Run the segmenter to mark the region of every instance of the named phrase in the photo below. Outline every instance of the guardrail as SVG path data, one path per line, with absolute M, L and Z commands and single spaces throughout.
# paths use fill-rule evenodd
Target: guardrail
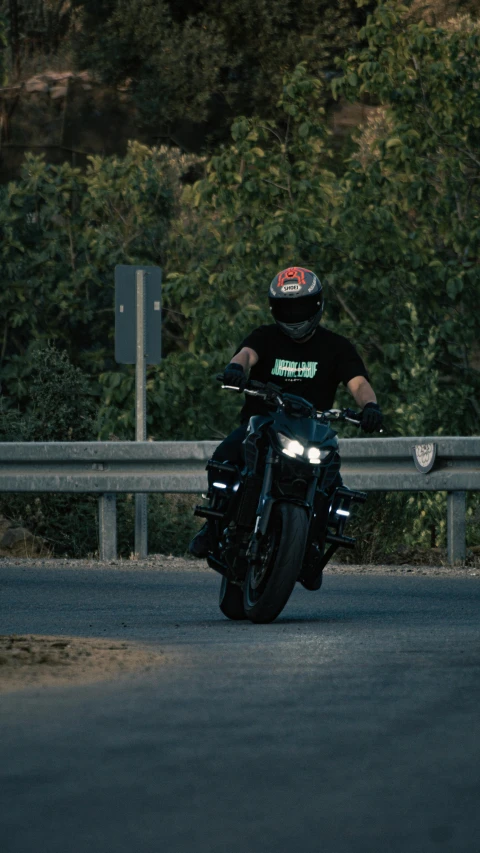
M 206 463 L 219 443 L 214 441 L 158 442 L 116 442 L 76 442 L 54 443 L 16 442 L 0 443 L 0 492 L 38 492 L 95 493 L 99 494 L 99 553 L 101 560 L 115 559 L 117 552 L 116 529 L 116 493 L 199 493 L 207 489 Z M 447 491 L 447 521 L 448 559 L 451 564 L 465 559 L 465 504 L 467 491 L 480 489 L 480 437 L 440 437 L 421 437 L 340 439 L 342 473 L 346 486 L 367 491 Z

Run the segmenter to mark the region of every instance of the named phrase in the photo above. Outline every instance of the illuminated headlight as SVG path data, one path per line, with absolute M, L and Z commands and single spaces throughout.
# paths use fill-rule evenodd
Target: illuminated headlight
M 291 457 L 294 458 L 297 456 L 302 456 L 304 451 L 304 447 L 301 443 L 296 440 L 291 440 L 286 436 L 281 433 L 278 433 L 278 437 L 280 442 L 282 446 L 282 452 Z
M 223 483 L 218 482 L 214 482 L 213 485 L 215 487 L 223 489 L 227 488 L 227 485 Z
M 330 449 L 326 450 L 322 450 L 316 447 L 312 447 L 308 449 L 307 453 L 309 460 L 313 465 L 322 461 L 330 455 L 331 451 Z
M 297 455 L 303 455 L 304 449 L 302 444 L 296 440 L 292 440 L 284 450 L 284 452 L 293 457 Z

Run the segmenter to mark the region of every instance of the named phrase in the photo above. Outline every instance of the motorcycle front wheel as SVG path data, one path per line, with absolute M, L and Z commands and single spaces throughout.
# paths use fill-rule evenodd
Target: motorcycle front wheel
M 272 508 L 267 531 L 259 551 L 258 560 L 250 565 L 245 581 L 243 595 L 243 603 L 246 616 L 254 623 L 268 623 L 274 621 L 284 608 L 293 590 L 302 566 L 307 539 L 309 522 L 307 512 L 302 506 L 286 502 L 277 502 Z

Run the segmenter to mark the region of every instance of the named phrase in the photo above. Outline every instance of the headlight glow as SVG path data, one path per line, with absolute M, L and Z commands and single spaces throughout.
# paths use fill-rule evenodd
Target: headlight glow
M 297 455 L 303 455 L 304 449 L 303 445 L 296 440 L 292 440 L 294 441 L 289 442 L 288 449 L 289 453 L 294 456 Z
M 296 440 L 292 440 L 283 434 L 278 432 L 278 438 L 282 446 L 282 452 L 291 457 L 294 458 L 298 455 L 298 456 L 302 456 L 304 451 L 304 447 L 301 443 Z
M 325 449 L 321 449 L 315 446 L 307 448 L 297 440 L 292 439 L 280 432 L 276 434 L 282 447 L 282 452 L 286 455 L 292 458 L 296 458 L 300 456 L 306 457 L 310 463 L 317 464 L 328 457 L 332 452 L 332 448 Z
M 320 462 L 327 458 L 331 454 L 331 449 L 321 449 L 317 447 L 312 447 L 308 449 L 307 453 L 309 460 L 313 465 Z

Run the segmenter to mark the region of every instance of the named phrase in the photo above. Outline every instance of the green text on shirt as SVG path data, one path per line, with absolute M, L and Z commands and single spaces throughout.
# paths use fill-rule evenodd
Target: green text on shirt
M 297 362 L 280 359 L 276 359 L 274 367 L 272 371 L 272 375 L 285 377 L 306 378 L 313 378 L 317 372 L 318 362 Z

